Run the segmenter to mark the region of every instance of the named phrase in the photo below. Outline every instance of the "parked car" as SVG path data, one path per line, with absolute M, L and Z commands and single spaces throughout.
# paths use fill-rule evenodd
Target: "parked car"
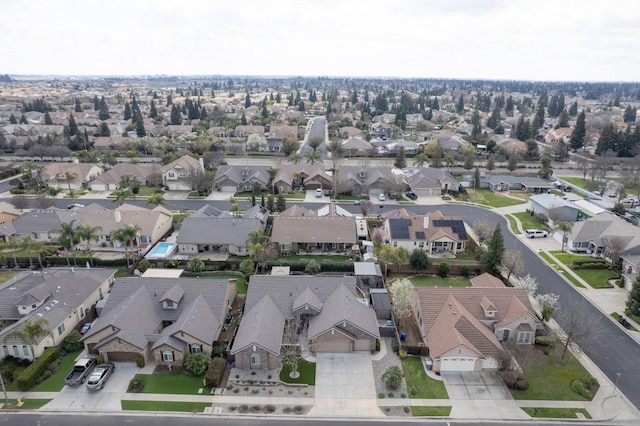
M 104 388 L 105 384 L 109 378 L 115 370 L 115 365 L 111 362 L 107 362 L 102 364 L 97 365 L 92 371 L 87 380 L 86 384 L 87 390 L 100 390 Z
M 612 198 L 616 198 L 618 195 L 619 194 L 615 191 L 608 193 L 608 197 Z
M 405 195 L 408 199 L 412 200 L 416 200 L 418 197 L 414 192 L 410 191 L 408 192 L 406 192 Z
M 329 189 L 325 189 L 324 191 L 324 195 L 326 196 L 330 196 L 331 194 L 331 190 Z
M 316 190 L 315 195 L 317 198 L 321 198 L 323 196 L 323 192 L 320 188 Z
M 543 230 L 537 229 L 526 229 L 525 232 L 528 238 L 538 238 L 540 237 L 545 238 L 548 236 L 548 232 Z
M 390 193 L 388 195 L 388 199 L 391 200 L 395 200 L 396 198 L 394 194 Z
M 354 205 L 361 205 L 362 200 L 359 199 L 354 201 Z
M 385 195 L 382 193 L 381 192 L 378 196 L 379 201 L 385 201 L 386 199 Z
M 90 329 L 92 325 L 91 321 L 83 325 L 80 331 L 81 334 L 83 335 L 87 333 Z
M 81 204 L 75 203 L 71 204 L 69 204 L 67 205 L 67 209 L 79 208 L 83 208 L 86 206 Z
M 622 204 L 633 207 L 638 206 L 640 203 L 640 202 L 638 199 L 629 197 L 622 200 Z
M 65 384 L 72 386 L 76 386 L 82 384 L 86 378 L 95 366 L 97 361 L 93 358 L 80 358 L 75 364 L 72 370 L 65 379 Z

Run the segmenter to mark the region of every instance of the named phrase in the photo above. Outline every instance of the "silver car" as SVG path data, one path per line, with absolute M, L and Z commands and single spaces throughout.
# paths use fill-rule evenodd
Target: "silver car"
M 109 378 L 115 370 L 115 365 L 111 362 L 107 362 L 98 365 L 93 369 L 86 382 L 87 389 L 92 390 L 99 390 L 104 388 L 105 384 Z

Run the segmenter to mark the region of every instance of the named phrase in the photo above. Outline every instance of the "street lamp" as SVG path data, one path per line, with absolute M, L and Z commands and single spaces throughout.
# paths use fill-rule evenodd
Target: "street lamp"
M 614 388 L 613 393 L 614 397 L 616 395 L 617 385 L 618 387 L 618 382 L 621 376 L 621 373 L 617 372 L 619 373 L 616 373 L 616 380 L 614 384 Z

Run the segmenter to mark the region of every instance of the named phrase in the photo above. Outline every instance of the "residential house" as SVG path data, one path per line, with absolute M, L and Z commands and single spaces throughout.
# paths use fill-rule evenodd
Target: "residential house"
M 14 205 L 10 203 L 2 201 L 0 204 L 0 225 L 11 222 L 23 214 L 20 210 L 16 209 Z
M 417 154 L 422 151 L 422 147 L 419 145 L 417 143 L 403 140 L 396 140 L 385 144 L 386 152 L 387 153 L 396 155 L 401 148 L 404 148 L 405 155 L 409 156 L 413 156 Z
M 544 194 L 537 194 L 530 197 L 530 210 L 537 214 L 544 214 L 546 217 L 555 222 L 557 221 L 576 222 L 580 214 L 580 209 L 575 206 L 570 202 L 556 195 L 543 193 Z
M 382 224 L 387 238 L 386 243 L 396 247 L 402 247 L 411 252 L 415 249 L 425 250 L 428 254 L 441 253 L 449 253 L 453 255 L 464 252 L 468 238 L 465 224 L 461 217 L 445 216 L 439 211 L 430 212 L 424 215 L 414 215 L 404 209 L 398 209 L 398 215 L 386 218 Z
M 395 134 L 393 128 L 390 124 L 383 122 L 373 122 L 370 127 L 370 134 L 372 138 L 391 139 Z
M 567 246 L 571 251 L 590 254 L 594 257 L 602 257 L 610 260 L 615 263 L 619 262 L 620 256 L 627 256 L 640 255 L 640 235 L 639 228 L 629 223 L 610 212 L 604 212 L 584 221 L 576 222 L 573 227 L 567 241 Z
M 505 286 L 504 282 L 498 278 L 486 272 L 485 272 L 470 279 L 472 286 L 478 288 L 504 288 Z
M 325 171 L 323 166 L 286 164 L 282 164 L 278 166 L 278 172 L 272 183 L 276 193 L 291 193 L 294 189 L 299 188 L 307 190 L 324 189 L 333 189 L 333 177 Z
M 350 137 L 344 141 L 340 144 L 344 153 L 343 156 L 345 157 L 360 156 L 368 156 L 372 149 L 372 145 L 360 137 Z
M 129 140 L 128 138 L 123 138 L 123 137 L 112 132 L 112 136 L 108 137 L 96 137 L 93 142 L 93 146 L 95 150 L 102 152 L 113 151 L 119 151 L 123 146 L 125 142 Z
M 202 159 L 196 159 L 188 155 L 185 155 L 162 167 L 162 184 L 172 191 L 191 191 L 193 188 L 193 175 L 200 173 L 204 173 L 204 167 Z
M 73 223 L 74 228 L 83 223 L 85 213 L 84 209 L 66 209 L 50 208 L 48 209 L 37 209 L 24 214 L 13 221 L 0 225 L 0 239 L 6 242 L 11 236 L 19 240 L 27 236 L 38 242 L 51 243 L 59 237 L 59 231 L 62 223 Z
M 353 137 L 358 138 L 362 138 L 363 134 L 362 130 L 356 127 L 350 126 L 344 126 L 339 129 L 338 134 L 337 136 L 344 139 L 352 138 Z
M 268 217 L 268 210 L 258 205 L 244 212 L 243 218 L 237 218 L 232 215 L 209 206 L 205 206 L 187 217 L 183 221 L 177 238 L 178 252 L 183 255 L 195 256 L 201 253 L 205 255 L 214 254 L 245 256 L 249 256 L 248 243 L 248 234 L 253 231 L 263 231 Z
M 252 125 L 240 125 L 235 128 L 234 133 L 235 137 L 247 137 L 252 134 L 255 134 L 262 137 L 265 135 L 265 131 L 264 126 Z
M 434 362 L 432 371 L 439 372 L 497 370 L 498 360 L 504 351 L 500 342 L 510 340 L 518 344 L 535 344 L 535 332 L 538 322 L 525 289 L 509 287 L 418 287 L 414 287 L 414 295 L 412 308 L 421 333 L 422 340 Z
M 213 183 L 214 189 L 226 192 L 236 192 L 251 191 L 255 187 L 278 193 L 290 193 L 296 188 L 302 188 L 310 190 L 317 189 L 333 189 L 333 181 L 332 176 L 325 172 L 323 166 L 285 164 L 281 164 L 276 167 L 266 166 L 223 165 L 218 167 Z M 270 181 L 269 169 L 277 171 L 273 181 Z
M 557 128 L 559 129 L 554 129 L 548 132 L 545 136 L 544 141 L 547 143 L 551 143 L 558 142 L 564 139 L 564 141 L 568 143 L 571 137 L 573 130 L 570 128 Z
M 419 196 L 439 196 L 444 193 L 453 192 L 458 192 L 460 189 L 460 182 L 451 174 L 443 169 L 433 168 L 424 168 L 417 170 L 412 170 L 405 172 L 412 192 Z
M 298 126 L 280 125 L 271 125 L 268 134 L 267 139 L 268 147 L 270 152 L 280 152 L 282 144 L 285 139 L 299 140 L 299 130 Z
M 84 246 L 90 245 L 94 247 L 121 247 L 124 242 L 120 241 L 113 241 L 112 236 L 113 232 L 128 226 L 139 227 L 135 241 L 130 242 L 134 247 L 143 252 L 168 235 L 173 229 L 173 213 L 160 205 L 150 209 L 129 204 L 124 204 L 112 210 L 93 203 L 82 209 L 85 216 L 80 223 L 92 227 L 99 227 L 96 241 L 87 242 L 83 239 L 79 245 Z
M 48 347 L 61 345 L 67 335 L 86 319 L 92 306 L 108 292 L 114 280 L 115 269 L 102 269 L 96 268 L 86 269 L 76 268 L 66 269 L 48 268 L 40 272 L 26 271 L 0 285 L 0 343 L 2 347 L 1 358 L 9 356 L 28 359 L 35 359 Z M 12 334 L 21 332 L 25 323 L 39 319 L 46 320 L 50 329 L 50 334 L 38 337 L 34 343 L 22 341 Z
M 395 192 L 403 192 L 409 188 L 406 177 L 400 169 L 393 167 L 371 167 L 341 166 L 335 178 L 336 182 L 336 188 L 338 193 L 349 193 L 356 196 L 361 195 Z
M 622 277 L 624 280 L 624 288 L 631 292 L 634 283 L 640 274 L 640 255 L 621 255 L 622 267 L 621 271 L 622 273 Z
M 61 189 L 70 189 L 77 190 L 88 184 L 91 180 L 103 173 L 103 169 L 96 164 L 86 163 L 49 163 L 42 168 L 40 173 L 42 181 L 45 185 Z
M 260 166 L 248 165 L 244 166 L 240 165 L 220 165 L 217 169 L 215 177 L 213 181 L 213 189 L 219 191 L 232 193 L 239 192 L 252 191 L 254 187 L 262 189 L 268 188 L 270 182 L 269 175 L 267 171 L 269 167 L 265 166 Z
M 281 253 L 316 252 L 322 253 L 331 252 L 345 253 L 350 251 L 352 246 L 358 242 L 355 218 L 346 210 L 334 204 L 330 204 L 317 210 L 311 210 L 297 205 L 293 206 L 281 213 L 273 219 L 271 242 L 277 244 Z
M 128 176 L 140 185 L 147 185 L 147 180 L 154 174 L 160 175 L 162 169 L 157 165 L 147 165 L 128 163 L 119 163 L 102 174 L 89 183 L 91 191 L 113 191 L 119 188 L 124 176 Z
M 119 279 L 115 282 L 101 315 L 94 323 L 83 339 L 87 352 L 91 354 L 102 354 L 107 361 L 134 361 L 141 356 L 146 363 L 180 367 L 186 356 L 191 353 L 202 353 L 211 354 L 214 344 L 218 339 L 236 294 L 236 280 L 231 279 L 175 278 L 144 278 L 140 277 Z
M 488 188 L 495 192 L 502 192 L 512 190 L 521 190 L 522 192 L 533 193 L 545 193 L 553 189 L 553 184 L 537 177 L 508 175 L 487 175 L 480 178 L 480 188 Z
M 355 277 L 341 277 L 262 275 L 255 275 L 250 278 L 251 283 L 247 295 L 244 314 L 230 352 L 235 359 L 237 368 L 268 369 L 276 369 L 283 345 L 300 344 L 302 348 L 310 348 L 312 352 L 337 352 L 370 351 L 375 349 L 375 342 L 379 335 L 374 311 L 357 297 Z M 287 332 L 292 329 L 303 330 L 300 336 L 292 336 Z

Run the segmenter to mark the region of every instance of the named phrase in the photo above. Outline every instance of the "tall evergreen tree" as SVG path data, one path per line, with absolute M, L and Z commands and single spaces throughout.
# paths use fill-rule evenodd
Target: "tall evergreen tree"
M 128 121 L 129 120 L 132 118 L 132 114 L 131 109 L 129 102 L 125 102 L 124 109 L 123 118 Z
M 396 158 L 394 162 L 394 166 L 397 168 L 402 169 L 406 167 L 406 161 L 405 150 L 403 146 L 400 146 L 396 154 Z
M 79 98 L 76 98 L 75 100 L 75 104 L 74 111 L 77 112 L 82 112 L 82 106 Z
M 98 111 L 100 108 L 100 101 L 97 95 L 98 94 L 94 95 L 93 101 L 94 107 L 94 111 Z
M 569 127 L 569 115 L 566 109 L 563 109 L 559 116 L 558 122 L 556 126 L 556 128 L 565 128 Z
M 172 95 L 170 92 L 167 97 L 166 104 L 165 106 L 168 107 L 172 105 L 173 105 Z
M 47 125 L 53 125 L 53 122 L 48 111 L 46 111 L 44 117 L 44 124 Z
M 596 155 L 602 155 L 607 152 L 618 152 L 618 147 L 621 136 L 615 129 L 614 124 L 607 124 L 602 130 L 599 137 L 596 147 L 595 151 Z
M 20 123 L 23 124 L 28 124 L 28 122 L 27 118 L 25 114 L 22 114 L 20 119 Z
M 544 106 L 541 104 L 539 104 L 535 115 L 533 120 L 531 124 L 531 129 L 532 137 L 535 137 L 539 130 L 544 124 Z
M 69 134 L 70 136 L 74 136 L 76 135 L 78 131 L 78 127 L 74 117 L 71 113 L 69 117 L 69 122 L 68 126 Z
M 474 140 L 481 134 L 482 130 L 481 121 L 478 109 L 476 108 L 472 116 L 472 127 L 471 136 Z
M 498 105 L 496 105 L 491 115 L 487 121 L 487 127 L 495 130 L 498 125 L 499 124 L 501 119 L 500 114 L 500 109 Z
M 143 114 L 137 114 L 136 129 L 136 135 L 139 137 L 145 137 L 146 135 L 146 131 L 144 125 L 144 121 L 142 115 Z
M 108 123 L 102 122 L 99 129 L 99 136 L 104 137 L 110 137 L 111 135 L 110 130 L 107 124 Z
M 104 97 L 104 95 L 101 99 L 100 104 L 99 115 L 99 119 L 102 121 L 108 120 L 110 117 L 108 106 Z
M 152 99 L 150 104 L 150 108 L 149 117 L 153 119 L 155 119 L 157 116 L 157 110 L 153 99 Z
M 585 111 L 583 110 L 578 117 L 576 122 L 576 126 L 572 132 L 569 145 L 571 150 L 575 151 L 583 147 L 585 142 L 586 130 L 586 120 Z
M 488 272 L 495 275 L 499 274 L 500 268 L 505 250 L 503 235 L 500 226 L 496 226 L 487 244 L 487 251 L 482 257 L 481 262 L 484 269 Z
M 625 123 L 635 123 L 636 119 L 637 112 L 637 108 L 636 107 L 632 107 L 628 105 L 625 110 L 625 111 L 623 115 L 623 119 Z
M 16 117 L 12 114 L 11 113 L 9 120 L 10 124 L 18 124 L 18 121 Z
M 509 98 L 507 98 L 505 105 L 505 112 L 508 117 L 513 117 L 514 113 L 514 104 L 512 96 L 509 96 Z
M 577 101 L 574 101 L 574 102 L 571 106 L 568 111 L 568 114 L 572 117 L 576 116 L 578 112 L 578 106 Z
M 251 98 L 249 93 L 247 91 L 246 95 L 244 105 L 245 108 L 249 108 L 251 105 Z
M 170 121 L 171 125 L 178 125 L 182 124 L 182 118 L 181 111 L 178 105 L 174 104 L 173 104 L 170 117 Z
M 456 111 L 459 115 L 460 114 L 464 112 L 464 99 L 463 94 L 460 94 L 460 95 L 456 104 Z

